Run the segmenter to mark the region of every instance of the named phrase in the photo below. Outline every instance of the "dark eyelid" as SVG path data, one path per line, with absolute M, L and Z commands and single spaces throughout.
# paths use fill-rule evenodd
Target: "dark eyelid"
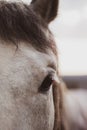
M 49 73 L 45 79 L 43 81 L 39 89 L 39 92 L 47 92 L 45 91 L 49 90 L 50 84 L 52 84 L 53 80 L 54 82 L 53 73 Z M 50 79 L 51 79 L 51 80 L 50 81 Z
M 47 66 L 53 69 L 56 70 L 56 65 L 53 63 L 52 63 Z

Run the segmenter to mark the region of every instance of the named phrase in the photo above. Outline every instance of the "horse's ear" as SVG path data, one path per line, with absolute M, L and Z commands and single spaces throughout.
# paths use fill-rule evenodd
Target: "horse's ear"
M 58 6 L 59 4 L 59 0 L 32 0 L 31 5 L 35 12 L 39 15 L 48 23 L 50 23 L 53 19 L 54 21 L 54 19 L 57 15 Z

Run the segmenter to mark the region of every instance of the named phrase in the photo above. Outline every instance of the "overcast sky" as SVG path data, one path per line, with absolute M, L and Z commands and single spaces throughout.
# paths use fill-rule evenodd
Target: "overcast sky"
M 66 75 L 67 73 L 68 75 L 71 74 L 82 75 L 87 74 L 87 0 L 60 0 L 59 13 L 59 14 L 56 20 L 50 26 L 57 40 L 57 44 L 59 49 L 60 65 L 60 69 L 62 74 Z
M 87 0 L 60 0 L 59 12 L 59 16 L 57 18 L 54 23 L 50 24 L 53 26 L 51 27 L 54 32 L 55 36 L 65 38 L 63 37 L 67 38 L 65 37 L 70 38 L 70 37 L 73 38 L 87 38 Z

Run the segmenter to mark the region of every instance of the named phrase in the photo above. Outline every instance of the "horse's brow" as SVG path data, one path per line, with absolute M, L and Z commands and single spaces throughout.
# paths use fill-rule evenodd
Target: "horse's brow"
M 56 70 L 56 64 L 53 62 L 49 64 L 48 67 L 52 68 L 52 69 Z

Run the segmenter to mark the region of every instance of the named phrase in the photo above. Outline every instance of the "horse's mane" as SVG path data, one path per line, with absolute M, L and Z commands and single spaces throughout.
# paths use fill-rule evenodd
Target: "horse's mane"
M 38 17 L 37 17 L 36 13 L 32 10 L 31 6 L 28 5 L 23 3 L 24 2 L 19 2 L 15 3 L 15 2 L 13 3 L 12 1 L 12 3 L 4 1 L 0 1 L 0 39 L 5 41 L 9 42 L 9 41 L 16 44 L 21 41 L 28 42 L 26 43 L 31 43 L 33 46 L 42 51 L 49 47 L 54 50 L 56 50 L 54 46 L 52 45 L 52 41 L 46 38 L 45 34 L 44 33 L 41 28 L 42 27 L 47 28 L 47 25 Z

